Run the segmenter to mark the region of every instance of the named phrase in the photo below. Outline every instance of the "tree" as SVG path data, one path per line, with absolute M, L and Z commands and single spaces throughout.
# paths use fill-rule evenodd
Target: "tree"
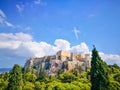
M 41 67 L 39 71 L 38 80 L 43 81 L 45 81 L 46 75 L 45 70 Z
M 36 81 L 35 84 L 35 90 L 41 90 L 41 86 L 42 86 L 40 82 L 38 81 Z
M 0 78 L 0 90 L 7 90 L 8 85 L 8 81 L 4 81 L 4 79 Z
M 25 82 L 25 83 L 22 90 L 34 90 L 34 86 L 35 87 L 33 83 L 29 82 Z
M 114 78 L 116 82 L 117 80 L 120 84 L 120 73 L 118 73 L 114 75 Z
M 29 72 L 27 73 L 25 73 L 24 77 L 25 81 L 31 82 L 35 82 L 37 78 L 36 75 Z
M 13 68 L 10 72 L 9 84 L 8 85 L 8 90 L 22 90 L 23 81 L 22 80 L 22 72 L 21 67 L 17 64 L 15 64 Z
M 100 57 L 98 53 L 98 52 L 95 47 L 94 47 L 92 51 L 92 55 L 91 66 L 91 70 L 90 75 L 91 73 L 91 85 L 92 83 L 91 90 L 111 90 L 109 89 L 110 87 L 110 86 L 108 74 L 108 69 L 107 65 Z
M 109 74 L 116 74 L 120 72 L 120 67 L 116 64 L 112 64 L 114 65 L 108 65 L 109 69 Z
M 72 73 L 65 72 L 61 74 L 58 76 L 58 80 L 59 78 L 62 82 L 66 83 L 66 82 L 70 83 L 76 80 L 78 78 Z
M 110 85 L 111 89 L 109 90 L 120 90 L 120 83 L 116 81 L 110 81 Z
M 1 73 L 0 76 L 0 90 L 7 90 L 8 85 L 9 73 Z

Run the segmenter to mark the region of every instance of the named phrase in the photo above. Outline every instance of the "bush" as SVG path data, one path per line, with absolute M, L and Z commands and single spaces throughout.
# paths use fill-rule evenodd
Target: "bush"
M 34 90 L 34 84 L 30 82 L 26 82 L 24 86 L 23 85 L 23 90 Z

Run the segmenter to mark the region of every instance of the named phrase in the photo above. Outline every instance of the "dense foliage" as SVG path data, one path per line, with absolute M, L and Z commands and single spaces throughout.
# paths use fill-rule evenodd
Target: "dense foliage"
M 108 67 L 106 63 L 101 59 L 98 53 L 98 52 L 94 46 L 94 48 L 92 52 L 91 68 L 91 70 L 90 75 L 91 73 L 90 77 L 91 75 L 91 81 L 92 87 L 91 85 L 91 90 L 110 90 L 110 84 L 108 74 Z
M 17 69 L 19 68 L 15 66 L 17 65 L 15 65 L 12 70 L 8 73 L 0 74 L 0 90 L 90 90 L 91 84 L 89 79 L 87 79 L 87 72 L 83 72 L 82 74 L 77 74 L 73 72 L 62 72 L 58 77 L 50 76 L 49 77 L 45 76 L 42 79 L 39 75 L 43 76 L 45 73 L 42 73 L 43 72 L 45 71 L 41 70 L 43 71 L 40 70 L 39 74 L 33 73 L 29 71 L 30 72 L 23 71 L 21 75 L 21 69 Z
M 10 70 L 10 73 L 6 73 L 0 74 L 0 90 L 15 90 L 13 89 L 7 89 L 11 87 L 12 88 L 20 88 L 18 89 L 14 89 L 16 90 L 20 90 L 22 87 L 22 90 L 91 90 L 91 85 L 90 78 L 88 78 L 89 76 L 89 69 L 85 72 L 79 73 L 77 74 L 73 72 L 64 72 L 58 75 L 60 76 L 56 77 L 52 76 L 47 77 L 47 76 L 44 77 L 44 81 L 40 80 L 42 81 L 38 80 L 40 79 L 39 75 L 29 72 L 25 72 L 25 70 L 22 74 L 22 79 L 20 79 L 21 75 L 20 72 L 19 79 L 18 76 L 14 76 L 17 75 L 19 74 L 15 74 L 16 73 L 18 73 L 20 69 L 16 71 L 18 72 L 14 71 L 14 74 L 13 72 L 14 68 L 14 66 L 11 72 Z M 110 90 L 120 90 L 120 68 L 116 68 L 120 66 L 115 67 L 117 66 L 114 65 L 110 65 L 109 64 L 108 69 L 110 84 Z M 19 84 L 19 87 L 16 86 Z M 11 74 L 13 73 L 13 75 Z M 16 80 L 17 79 L 19 80 Z M 96 84 L 97 86 L 97 83 Z
M 97 50 L 94 48 L 92 52 L 92 63 L 91 70 L 89 69 L 85 70 L 87 71 L 78 72 L 75 70 L 74 70 L 71 72 L 65 72 L 61 71 L 59 72 L 57 77 L 51 76 L 46 76 L 45 73 L 44 69 L 41 68 L 37 73 L 34 73 L 35 66 L 34 68 L 33 66 L 31 70 L 26 70 L 22 69 L 19 65 L 15 64 L 13 68 L 10 72 L 6 73 L 4 73 L 0 74 L 0 90 L 92 90 L 120 90 L 120 67 L 116 64 L 112 65 L 108 65 L 103 61 L 101 59 L 98 54 Z M 109 77 L 108 75 L 109 73 Z

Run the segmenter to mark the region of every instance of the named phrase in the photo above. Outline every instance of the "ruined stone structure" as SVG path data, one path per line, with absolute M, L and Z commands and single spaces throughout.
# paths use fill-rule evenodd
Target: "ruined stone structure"
M 55 54 L 57 55 L 47 56 L 46 56 L 39 58 L 31 58 L 26 61 L 24 68 L 27 69 L 33 67 L 34 65 L 36 70 L 37 70 L 41 68 L 44 68 L 46 72 L 47 76 L 54 75 L 54 76 L 57 75 L 57 74 L 59 70 L 63 70 L 65 72 L 69 72 L 75 69 L 79 71 L 81 70 L 84 71 L 87 69 L 85 68 L 90 68 L 90 54 L 78 54 L 72 53 L 65 51 L 59 51 Z

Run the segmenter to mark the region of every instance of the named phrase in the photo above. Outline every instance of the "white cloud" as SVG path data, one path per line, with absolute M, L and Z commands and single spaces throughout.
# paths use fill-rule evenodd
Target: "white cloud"
M 0 41 L 12 41 L 10 40 L 19 41 L 25 41 L 23 42 L 27 41 L 31 41 L 32 40 L 32 36 L 31 35 L 20 32 L 21 33 L 14 33 L 16 34 L 10 33 L 0 33 L 0 37 L 3 37 L 1 38 L 0 39 Z
M 4 12 L 0 9 L 0 25 L 10 27 L 12 27 L 13 29 L 14 25 L 6 20 L 7 18 Z
M 34 41 L 33 37 L 29 34 L 26 34 L 21 32 L 19 33 L 14 33 L 16 34 L 10 33 L 0 33 L 0 37 L 3 37 L 1 38 L 0 39 L 0 56 L 3 57 L 3 61 L 5 57 L 9 58 L 13 58 L 15 57 L 22 58 L 26 59 L 26 57 L 41 57 L 47 55 L 51 55 L 55 54 L 58 50 L 65 50 L 70 51 L 76 53 L 83 53 L 83 54 L 87 53 L 91 53 L 89 49 L 89 48 L 85 42 L 80 43 L 79 45 L 73 46 L 71 47 L 69 42 L 65 40 L 61 39 L 56 39 L 54 43 L 54 45 L 52 45 L 42 41 L 40 42 L 38 42 Z M 99 53 L 103 60 L 105 60 L 108 64 L 112 64 L 117 63 L 119 66 L 120 64 L 120 55 L 114 54 L 106 54 L 101 52 Z
M 90 53 L 89 49 L 86 43 L 85 42 L 81 42 L 83 43 L 80 43 L 80 45 L 78 45 L 71 47 L 71 52 L 77 53 L 81 53 L 85 54 L 86 53 Z
M 16 34 L 10 33 L 0 33 L 0 37 L 3 37 L 1 38 L 0 39 L 0 49 L 5 49 L 5 50 L 9 49 L 8 52 L 9 50 L 11 54 L 12 51 L 13 54 L 17 54 L 18 56 L 22 56 L 26 57 L 26 55 L 30 56 L 30 55 L 38 57 L 45 56 L 43 55 L 55 54 L 55 52 L 53 48 L 53 46 L 50 46 L 52 45 L 45 43 L 47 42 L 38 42 L 32 41 L 32 36 L 28 34 L 20 33 L 14 33 Z
M 43 0 L 34 0 L 34 4 L 37 5 L 46 6 L 47 4 L 48 3 L 41 1 Z
M 0 17 L 5 18 L 6 18 L 6 16 L 2 10 L 0 10 Z
M 14 28 L 15 26 L 11 23 L 7 21 L 4 22 L 7 27 L 11 27 Z
M 32 28 L 28 26 L 28 27 L 23 28 L 28 31 L 31 30 L 32 30 Z
M 29 26 L 24 26 L 18 25 L 14 25 L 14 29 L 18 29 L 26 31 L 32 30 L 33 29 Z
M 14 28 L 14 25 L 11 23 L 7 21 L 7 18 L 5 14 L 1 9 L 0 12 L 0 25 L 3 26 L 10 27 Z
M 25 11 L 30 11 L 30 14 L 32 9 L 33 11 L 33 7 L 35 10 L 36 6 L 46 6 L 47 4 L 48 3 L 41 1 L 43 0 L 32 0 L 34 1 L 28 2 L 29 1 L 22 3 L 24 2 L 20 2 L 15 5 L 17 10 L 21 17 L 22 16 L 23 16 Z
M 80 48 L 80 49 L 84 50 L 88 49 L 85 43 L 81 43 L 80 47 L 79 45 L 75 47 L 72 47 L 71 49 L 70 44 L 68 41 L 61 39 L 56 39 L 54 43 L 54 45 L 49 44 L 45 42 L 41 42 L 43 41 L 39 42 L 33 41 L 33 39 L 31 35 L 22 33 L 14 33 L 16 34 L 10 33 L 0 33 L 0 37 L 3 37 L 1 38 L 0 39 L 0 49 L 7 49 L 14 50 L 13 53 L 21 54 L 23 53 L 19 53 L 24 51 L 22 50 L 27 50 L 23 52 L 27 52 L 27 56 L 29 52 L 30 56 L 31 54 L 36 57 L 41 57 L 47 55 L 51 55 L 55 54 L 58 50 L 65 50 L 69 51 L 76 50 Z M 26 55 L 25 53 L 23 56 Z M 84 52 L 83 50 L 82 52 Z
M 100 55 L 102 59 L 108 63 L 108 64 L 112 64 L 116 63 L 116 64 L 120 65 L 120 55 L 114 54 L 106 54 L 102 52 L 99 52 Z
M 70 43 L 68 41 L 61 39 L 56 39 L 54 44 L 55 44 L 58 50 L 65 50 L 69 51 L 70 49 Z
M 40 4 L 41 2 L 41 0 L 35 0 L 34 3 L 35 4 Z
M 16 29 L 25 30 L 30 30 L 33 29 L 29 26 L 24 27 L 20 25 L 15 25 L 8 21 L 6 16 L 4 12 L 0 9 L 0 25 L 4 27 L 7 27 Z
M 21 44 L 22 43 L 27 41 L 27 42 L 32 40 L 32 38 L 29 34 L 19 33 L 14 34 L 12 33 L 4 34 L 6 33 L 0 33 L 0 37 L 2 37 L 0 40 L 0 49 L 6 48 L 11 49 L 18 49 Z
M 29 53 L 30 51 L 33 55 L 33 56 L 37 57 L 41 57 L 47 55 L 51 55 L 55 54 L 55 51 L 54 51 L 52 46 L 49 44 L 45 42 L 39 42 L 41 43 L 37 42 L 26 42 L 22 44 L 24 45 L 23 46 L 29 50 Z
M 16 7 L 19 13 L 22 14 L 23 10 L 24 12 L 24 7 L 26 7 L 22 4 L 16 4 Z
M 78 34 L 81 32 L 75 28 L 77 27 L 75 27 L 74 30 L 73 29 L 76 39 L 78 39 Z
M 0 8 L 0 24 L 4 24 L 4 22 L 6 18 L 6 16 L 2 10 Z

